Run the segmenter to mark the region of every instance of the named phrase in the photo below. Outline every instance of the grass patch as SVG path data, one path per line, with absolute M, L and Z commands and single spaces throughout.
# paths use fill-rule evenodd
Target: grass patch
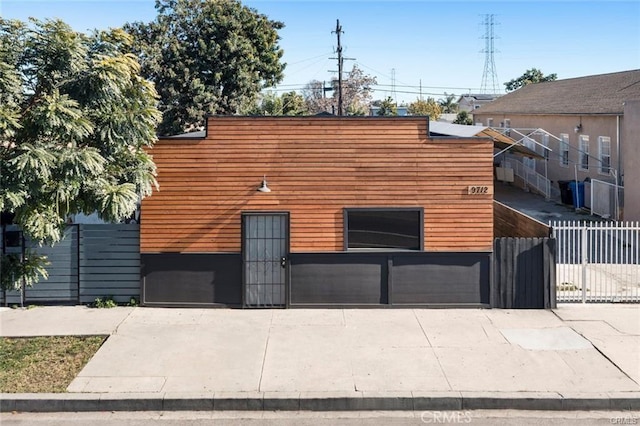
M 9 393 L 57 393 L 66 392 L 66 388 L 96 352 L 105 340 L 107 336 L 55 336 L 53 337 L 36 337 L 0 338 L 0 392 Z

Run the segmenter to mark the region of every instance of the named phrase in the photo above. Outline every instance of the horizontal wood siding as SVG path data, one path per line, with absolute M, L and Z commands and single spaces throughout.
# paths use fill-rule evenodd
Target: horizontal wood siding
M 539 221 L 495 200 L 494 202 L 494 234 L 496 238 L 505 237 L 519 237 L 523 238 L 532 237 L 549 237 L 551 233 L 550 227 Z
M 115 301 L 123 303 L 129 302 L 132 297 L 140 299 L 140 257 L 139 244 L 140 226 L 132 224 L 109 224 L 87 225 L 67 225 L 62 240 L 51 247 L 47 246 L 39 247 L 36 243 L 26 240 L 26 247 L 39 254 L 46 255 L 50 264 L 47 268 L 50 277 L 27 288 L 25 292 L 25 303 L 92 303 L 98 297 L 113 297 Z M 10 291 L 6 293 L 6 304 L 20 304 L 20 291 Z M 0 291 L 0 305 L 5 303 Z
M 80 303 L 92 302 L 98 297 L 111 296 L 117 302 L 126 303 L 132 298 L 140 299 L 140 274 L 139 225 L 129 224 L 100 224 L 98 225 L 80 225 Z
M 206 139 L 161 139 L 150 152 L 158 167 L 159 191 L 142 202 L 141 249 L 142 253 L 163 252 L 239 252 L 241 248 L 241 211 L 290 211 L 291 251 L 338 251 L 343 249 L 343 207 L 424 207 L 425 251 L 491 250 L 493 237 L 492 174 L 492 141 L 477 139 L 427 139 L 427 118 L 304 118 L 210 117 Z M 468 185 L 484 185 L 491 189 L 487 195 L 467 195 Z M 265 174 L 272 193 L 261 193 L 256 191 Z
M 63 239 L 53 246 L 41 245 L 26 238 L 25 247 L 40 255 L 46 256 L 50 264 L 46 268 L 49 277 L 40 281 L 32 286 L 25 289 L 25 303 L 77 303 L 79 282 L 78 271 L 78 226 L 70 226 L 65 229 Z M 17 304 L 21 303 L 20 290 L 6 292 L 6 304 Z M 0 302 L 4 304 L 5 300 L 1 298 Z

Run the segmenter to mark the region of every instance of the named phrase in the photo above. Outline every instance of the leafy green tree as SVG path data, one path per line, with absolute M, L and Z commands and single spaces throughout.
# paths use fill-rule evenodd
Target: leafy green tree
M 390 96 L 380 102 L 379 106 L 379 110 L 377 112 L 377 116 L 397 116 L 397 107 L 393 99 Z
M 269 116 L 282 115 L 282 98 L 278 96 L 275 92 L 267 92 L 260 95 L 258 100 L 249 108 L 247 108 L 241 112 L 247 115 L 265 115 Z
M 438 102 L 440 106 L 442 113 L 458 113 L 458 105 L 455 101 L 457 97 L 455 94 L 448 94 L 444 92 L 445 98 L 439 100 Z
M 282 108 L 283 112 L 283 115 L 293 115 L 297 116 L 302 115 L 307 115 L 307 110 L 306 105 L 303 97 L 299 94 L 294 91 L 283 93 L 281 98 L 283 106 Z
M 135 212 L 139 198 L 149 195 L 157 184 L 155 165 L 145 149 L 156 141 L 156 126 L 160 119 L 157 103 L 157 94 L 152 83 L 140 77 L 140 67 L 134 55 L 125 52 L 130 49 L 131 37 L 121 30 L 95 33 L 89 36 L 75 32 L 61 20 L 43 21 L 32 20 L 30 24 L 0 18 L 0 212 L 12 219 L 32 241 L 51 244 L 61 240 L 68 215 L 82 212 L 89 214 L 95 212 L 105 221 L 121 221 Z M 28 253 L 27 262 L 7 254 L 2 257 L 2 288 L 13 288 L 24 278 L 27 284 L 34 284 L 42 274 L 46 259 Z
M 276 92 L 267 92 L 261 96 L 260 101 L 252 108 L 244 112 L 250 115 L 280 116 L 283 115 L 293 116 L 306 115 L 306 106 L 303 96 L 293 91 L 278 96 Z
M 455 121 L 454 119 L 453 124 L 472 125 L 473 123 L 472 117 L 470 116 L 469 115 L 467 111 L 460 111 L 457 115 Z
M 557 78 L 557 74 L 550 74 L 546 76 L 539 69 L 533 68 L 528 70 L 521 76 L 508 82 L 504 83 L 507 91 L 513 91 L 519 88 L 529 84 L 550 81 L 555 81 Z
M 411 115 L 429 116 L 430 120 L 434 121 L 438 120 L 441 114 L 441 110 L 440 105 L 432 98 L 430 97 L 426 100 L 418 99 L 409 105 L 407 111 Z
M 133 35 L 136 41 L 134 51 L 140 58 L 144 76 L 154 82 L 160 96 L 160 109 L 163 113 L 163 120 L 159 128 L 159 134 L 174 134 L 203 127 L 205 114 L 235 114 L 243 108 L 254 103 L 262 89 L 276 84 L 282 80 L 284 66 L 280 61 L 283 53 L 278 44 L 279 37 L 278 32 L 284 25 L 243 5 L 237 0 L 156 0 L 158 14 L 155 20 L 149 23 L 137 22 L 125 25 L 125 29 Z

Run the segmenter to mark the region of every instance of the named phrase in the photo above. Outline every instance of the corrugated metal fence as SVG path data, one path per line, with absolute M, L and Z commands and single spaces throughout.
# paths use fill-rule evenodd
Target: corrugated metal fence
M 570 222 L 552 222 L 553 234 L 558 243 L 557 270 L 557 293 L 559 302 L 640 302 L 640 222 Z
M 24 303 L 63 303 L 72 304 L 93 302 L 96 298 L 108 296 L 119 302 L 128 302 L 132 297 L 140 299 L 140 272 L 139 225 L 125 224 L 82 225 L 69 225 L 65 231 L 65 238 L 53 247 L 39 247 L 31 241 L 25 241 L 25 247 L 30 248 L 40 254 L 47 255 L 51 264 L 47 268 L 50 277 L 24 290 Z M 20 304 L 22 299 L 19 291 L 0 292 L 0 304 Z

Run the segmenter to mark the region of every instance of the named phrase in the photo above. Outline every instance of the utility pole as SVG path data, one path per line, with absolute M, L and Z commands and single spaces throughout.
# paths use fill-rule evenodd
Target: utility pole
M 344 112 L 343 103 L 343 68 L 344 60 L 355 60 L 355 58 L 344 58 L 342 55 L 341 35 L 343 32 L 339 20 L 337 20 L 336 25 L 336 30 L 331 32 L 337 34 L 337 47 L 336 49 L 337 57 L 333 57 L 329 59 L 337 59 L 338 63 L 338 112 L 337 116 L 342 116 Z M 329 72 L 335 72 L 334 70 Z
M 341 27 L 338 19 L 336 24 L 336 28 L 334 32 L 337 37 L 337 46 L 336 53 L 337 51 L 338 71 L 338 116 L 343 116 L 342 91 L 342 82 L 343 62 L 341 41 L 340 37 L 342 32 L 342 27 Z

